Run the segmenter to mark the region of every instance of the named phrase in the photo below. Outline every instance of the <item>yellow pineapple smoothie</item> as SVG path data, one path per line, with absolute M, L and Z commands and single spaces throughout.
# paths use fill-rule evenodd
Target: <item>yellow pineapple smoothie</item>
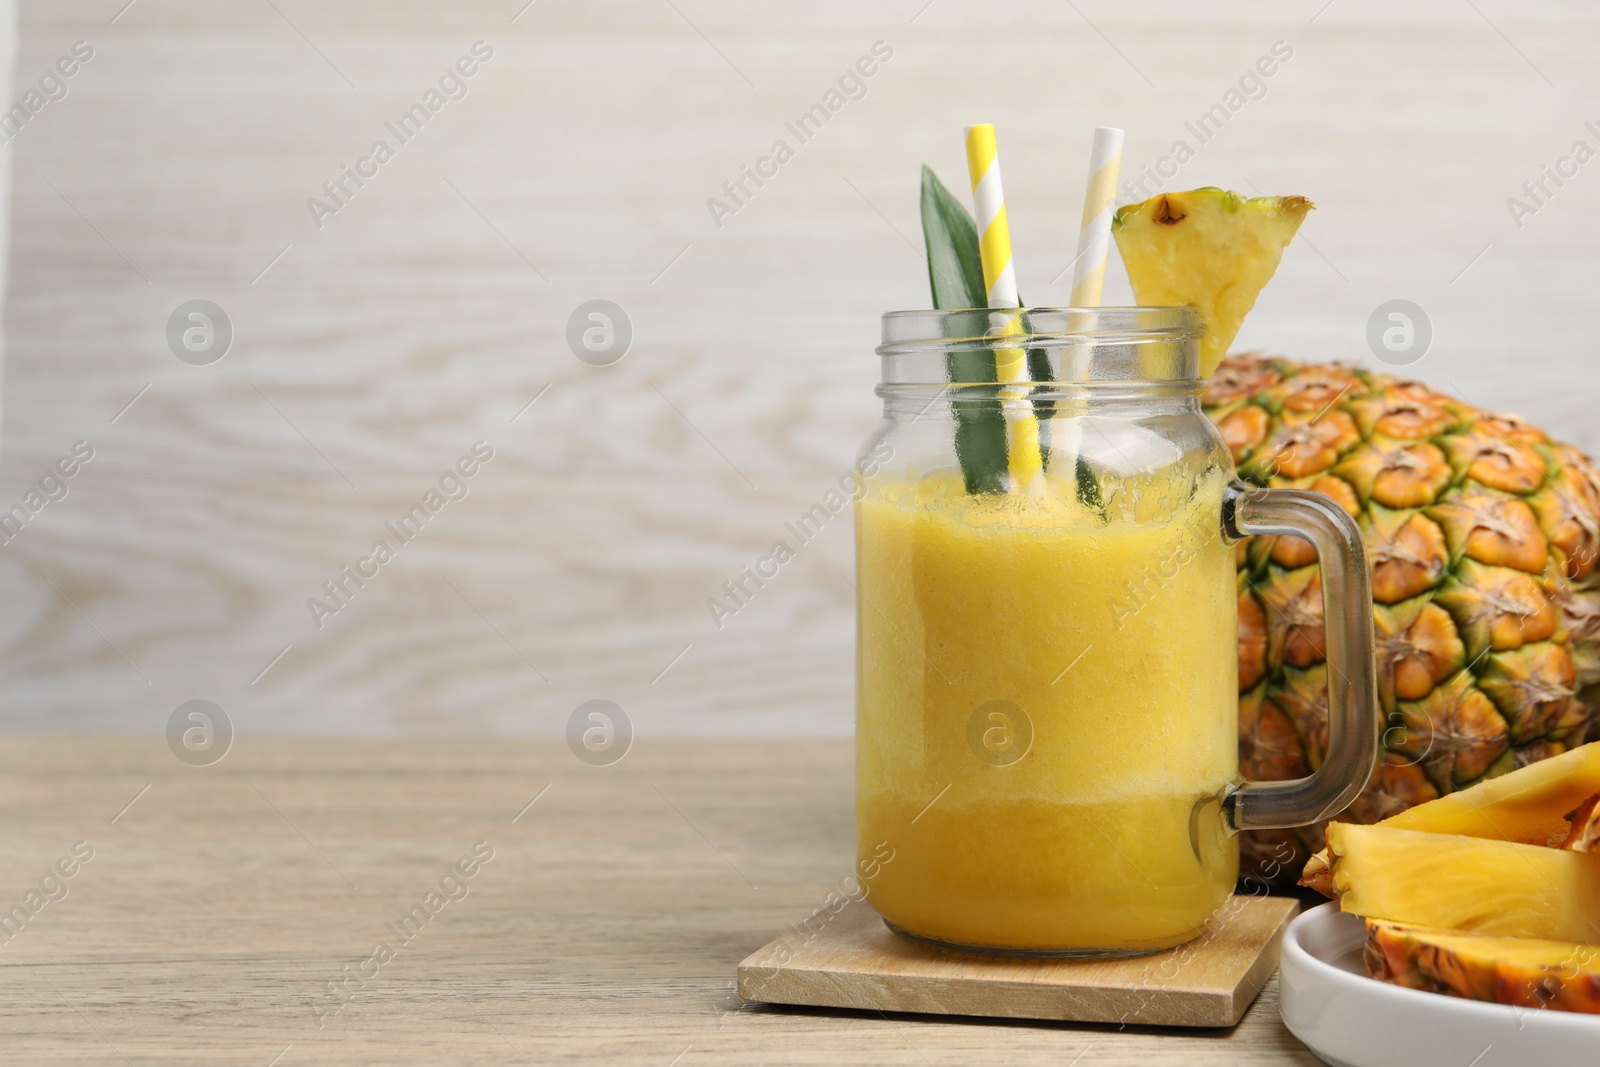
M 1184 472 L 1175 468 L 1117 484 L 1096 507 L 1080 502 L 1070 475 L 1043 495 L 964 493 L 959 472 L 939 472 L 914 480 L 879 479 L 857 503 L 858 619 L 857 825 L 859 854 L 869 858 L 886 841 L 894 854 L 872 883 L 869 901 L 892 924 L 914 935 L 967 945 L 1024 950 L 1132 953 L 1173 946 L 1193 938 L 1230 895 L 1238 870 L 1237 847 L 1223 826 L 1219 796 L 1237 776 L 1236 591 L 1232 550 L 1218 529 L 1226 471 Z

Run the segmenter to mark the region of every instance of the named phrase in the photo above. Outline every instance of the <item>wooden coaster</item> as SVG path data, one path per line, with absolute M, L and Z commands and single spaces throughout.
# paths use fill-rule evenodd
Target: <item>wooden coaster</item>
M 1147 956 L 1104 960 L 1040 960 L 978 956 L 935 948 L 894 934 L 866 901 L 851 901 L 819 929 L 784 933 L 738 965 L 738 993 L 746 1001 L 868 1010 L 1184 1027 L 1231 1027 L 1237 1023 L 1278 964 L 1282 932 L 1299 907 L 1295 899 L 1236 895 L 1219 913 L 1207 933 L 1183 946 Z

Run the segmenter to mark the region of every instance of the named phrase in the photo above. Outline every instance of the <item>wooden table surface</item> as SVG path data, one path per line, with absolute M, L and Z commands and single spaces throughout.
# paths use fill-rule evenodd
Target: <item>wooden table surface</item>
M 846 742 L 643 741 L 611 767 L 584 766 L 560 743 L 465 740 L 246 739 L 210 768 L 180 764 L 160 738 L 11 736 L 0 740 L 0 904 L 20 903 L 44 881 L 33 915 L 0 944 L 0 1003 L 6 1004 L 0 1063 L 209 1064 L 417 1063 L 840 1064 L 1264 1065 L 1316 1063 L 1278 1019 L 1276 978 L 1235 1030 L 1178 1032 L 778 1009 L 742 1005 L 732 990 L 736 962 L 819 903 L 852 863 L 850 748 Z M 405 944 L 390 927 L 417 906 L 435 912 Z M 472 877 L 444 878 L 465 857 Z M 343 1002 L 326 992 L 338 980 L 350 991 Z

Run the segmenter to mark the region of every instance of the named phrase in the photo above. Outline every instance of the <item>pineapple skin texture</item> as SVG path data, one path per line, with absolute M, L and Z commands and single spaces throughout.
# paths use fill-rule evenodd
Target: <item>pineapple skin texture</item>
M 1569 814 L 1570 828 L 1568 834 L 1560 843 L 1559 847 L 1575 851 L 1600 853 L 1600 793 L 1588 798 Z
M 1223 361 L 1202 395 L 1206 413 L 1219 428 L 1244 482 L 1314 490 L 1339 501 L 1361 526 L 1372 576 L 1378 682 L 1386 723 L 1380 762 L 1368 787 L 1338 819 L 1367 824 L 1576 747 L 1588 740 L 1600 690 L 1600 473 L 1588 457 L 1511 415 L 1491 415 L 1419 383 L 1346 365 L 1300 365 L 1288 360 L 1239 354 Z M 1253 780 L 1297 779 L 1320 766 L 1327 742 L 1327 686 L 1320 587 L 1314 553 L 1296 538 L 1257 535 L 1236 545 L 1239 605 L 1240 768 Z M 1285 886 L 1296 881 L 1306 860 L 1326 844 L 1324 825 L 1243 834 L 1241 875 Z
M 1117 209 L 1112 230 L 1138 303 L 1147 306 L 1196 306 L 1206 327 L 1200 341 L 1201 377 L 1209 377 L 1225 355 L 1261 291 L 1277 270 L 1283 251 L 1314 204 L 1300 196 L 1246 198 L 1216 187 L 1206 187 L 1184 192 L 1167 193 Z
M 1600 946 L 1563 942 L 1483 937 L 1416 928 L 1369 920 L 1363 958 L 1370 977 L 1410 988 L 1514 1006 L 1600 1014 Z

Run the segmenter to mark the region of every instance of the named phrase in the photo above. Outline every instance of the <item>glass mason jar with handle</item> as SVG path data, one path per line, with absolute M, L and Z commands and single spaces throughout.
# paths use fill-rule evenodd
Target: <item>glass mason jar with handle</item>
M 1236 482 L 1228 450 L 1199 405 L 1197 315 L 1187 307 L 890 312 L 883 319 L 883 422 L 864 447 L 857 507 L 857 842 L 869 901 L 898 932 L 950 945 L 1025 954 L 1114 955 L 1161 950 L 1195 938 L 1231 895 L 1238 872 L 1238 830 L 1309 824 L 1337 813 L 1362 790 L 1376 763 L 1381 725 L 1375 688 L 1369 576 L 1358 527 L 1334 501 L 1308 491 L 1248 488 Z M 1237 581 L 1233 546 L 1245 534 L 1300 535 L 1317 549 L 1324 617 L 1283 621 L 1325 644 L 1329 669 L 1325 758 L 1312 776 L 1292 782 L 1241 782 L 1237 762 Z

